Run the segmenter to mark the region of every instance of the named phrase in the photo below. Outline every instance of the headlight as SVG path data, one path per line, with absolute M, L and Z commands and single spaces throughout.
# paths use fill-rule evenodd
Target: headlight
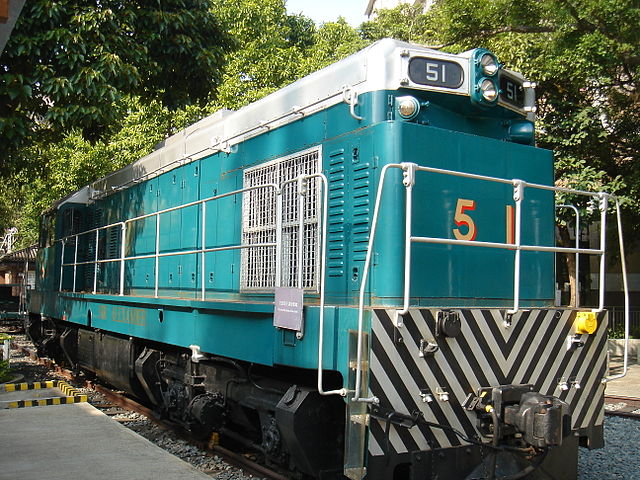
M 499 85 L 499 75 L 501 66 L 494 54 L 485 49 L 480 48 L 474 50 L 470 58 L 470 92 L 471 102 L 475 105 L 481 107 L 492 107 L 497 105 L 500 92 Z
M 482 68 L 485 75 L 490 76 L 496 73 L 499 67 L 494 57 L 490 53 L 485 53 L 480 60 L 480 64 Z
M 494 102 L 497 98 L 498 94 L 498 90 L 495 83 L 489 79 L 484 79 L 481 83 L 480 88 L 483 98 L 488 102 Z
M 418 114 L 420 110 L 420 103 L 416 98 L 409 96 L 401 97 L 396 99 L 397 110 L 399 115 L 404 119 L 409 120 L 415 118 Z

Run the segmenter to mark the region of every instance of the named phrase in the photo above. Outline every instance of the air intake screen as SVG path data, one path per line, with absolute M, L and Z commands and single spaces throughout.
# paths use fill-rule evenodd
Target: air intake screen
M 313 149 L 282 158 L 248 169 L 244 173 L 244 187 L 271 184 L 283 186 L 282 197 L 282 286 L 298 287 L 298 247 L 299 225 L 298 182 L 282 184 L 301 175 L 318 173 L 320 169 L 321 150 L 317 147 Z M 246 192 L 243 196 L 243 210 L 242 241 L 244 245 L 276 242 L 276 195 L 273 189 L 264 188 Z M 317 292 L 318 284 L 319 239 L 318 219 L 320 212 L 320 181 L 316 178 L 307 180 L 307 190 L 304 198 L 303 223 L 302 288 Z M 274 247 L 257 247 L 242 250 L 241 290 L 265 291 L 273 289 L 275 285 L 276 265 L 276 251 Z

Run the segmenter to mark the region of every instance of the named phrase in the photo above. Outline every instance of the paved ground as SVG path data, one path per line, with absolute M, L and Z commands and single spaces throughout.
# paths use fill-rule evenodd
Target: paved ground
M 635 363 L 635 358 L 631 357 L 629 360 L 627 375 L 622 378 L 608 382 L 606 386 L 605 395 L 621 396 L 628 397 L 640 398 L 640 364 Z M 610 375 L 614 375 L 622 372 L 622 366 L 623 362 L 621 357 L 611 357 L 610 362 Z
M 2 450 L 0 461 L 0 479 L 12 480 L 19 479 L 31 480 L 36 479 L 61 480 L 95 478 L 107 478 L 111 480 L 156 480 L 161 479 L 184 480 L 206 479 L 210 477 L 116 422 L 87 403 L 0 410 L 0 443 Z

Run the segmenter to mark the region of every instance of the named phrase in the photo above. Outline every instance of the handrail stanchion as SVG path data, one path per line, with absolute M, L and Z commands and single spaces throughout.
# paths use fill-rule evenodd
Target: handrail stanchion
M 99 231 L 100 230 L 96 229 L 95 240 L 95 246 L 94 265 L 94 269 L 93 290 L 93 294 L 96 294 L 97 290 L 97 280 L 98 258 L 99 236 Z
M 66 243 L 66 239 L 61 240 L 61 257 L 60 270 L 59 289 L 60 293 L 62 291 L 63 283 L 63 279 L 64 259 L 64 254 Z
M 615 201 L 616 211 L 617 229 L 621 262 L 621 270 L 623 283 L 624 299 L 625 327 L 625 341 L 624 348 L 623 369 L 621 373 L 603 379 L 603 383 L 623 377 L 627 374 L 628 368 L 628 359 L 630 320 L 630 305 L 627 270 L 626 272 L 625 256 L 620 206 L 619 201 L 616 197 L 612 196 L 610 197 Z
M 525 183 L 521 180 L 514 179 L 513 184 L 514 188 L 513 192 L 513 196 L 515 203 L 515 237 L 514 268 L 514 284 L 513 289 L 514 295 L 514 299 L 513 309 L 507 311 L 508 314 L 514 315 L 519 312 L 520 282 L 520 276 L 521 270 L 520 266 L 521 256 L 521 236 L 522 224 L 521 220 L 522 214 L 522 202 L 524 195 L 524 189 Z
M 206 291 L 205 286 L 205 274 L 206 262 L 205 258 L 206 238 L 206 202 L 201 203 L 201 217 L 202 215 L 201 224 L 202 231 L 201 236 L 201 296 L 201 300 L 205 300 Z
M 159 279 L 159 258 L 160 236 L 160 214 L 158 213 L 155 215 L 156 219 L 155 244 L 155 260 L 154 291 L 154 297 L 158 299 Z
M 126 230 L 127 232 L 126 222 L 122 222 L 121 231 L 121 241 L 120 264 L 120 282 L 119 295 L 124 296 L 125 271 L 126 241 Z
M 320 278 L 320 301 L 319 324 L 318 359 L 318 391 L 320 395 L 329 395 L 338 394 L 342 396 L 346 396 L 347 392 L 346 388 L 339 389 L 335 390 L 325 391 L 323 387 L 323 359 L 324 337 L 325 290 L 326 280 L 326 259 L 327 241 L 328 219 L 328 182 L 325 174 L 315 174 L 320 180 L 323 186 L 322 219 L 321 252 L 319 280 Z
M 298 228 L 297 251 L 297 284 L 299 289 L 304 289 L 303 278 L 303 262 L 304 230 L 304 205 L 306 185 L 304 179 L 304 177 L 300 176 L 297 183 L 298 189 Z
M 359 294 L 358 319 L 357 356 L 355 386 L 355 391 L 353 401 L 360 401 L 372 403 L 376 403 L 378 399 L 374 397 L 370 398 L 360 398 L 361 392 L 360 386 L 362 374 L 362 351 L 363 329 L 364 305 L 364 298 L 368 273 L 370 268 L 373 246 L 376 232 L 384 182 L 386 174 L 389 168 L 402 168 L 402 164 L 386 164 L 382 169 L 378 186 L 371 227 L 371 231 L 364 264 Z
M 406 209 L 405 218 L 405 251 L 404 274 L 404 294 L 403 309 L 395 313 L 394 318 L 396 326 L 401 328 L 402 322 L 398 316 L 407 314 L 409 310 L 410 296 L 411 264 L 412 238 L 412 194 L 415 183 L 415 176 L 417 164 L 413 163 L 403 164 L 403 184 L 405 187 Z
M 282 227 L 283 223 L 282 216 L 282 187 L 278 187 L 276 190 L 276 255 L 275 282 L 275 287 L 280 287 L 282 280 L 282 265 L 281 267 L 282 259 Z
M 75 242 L 74 255 L 73 276 L 73 291 L 75 294 L 76 290 L 76 286 L 77 266 L 78 246 L 79 240 L 79 236 L 75 234 Z
M 606 259 L 605 253 L 606 243 L 606 228 L 607 220 L 606 216 L 608 204 L 608 195 L 601 193 L 599 197 L 599 207 L 601 214 L 601 220 L 600 243 L 599 248 L 602 253 L 600 254 L 599 285 L 599 300 L 598 309 L 594 312 L 602 312 L 604 309 L 605 285 Z

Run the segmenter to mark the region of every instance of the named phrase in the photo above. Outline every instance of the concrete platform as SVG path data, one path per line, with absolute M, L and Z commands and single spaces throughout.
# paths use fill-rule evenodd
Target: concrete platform
M 620 379 L 614 380 L 606 384 L 605 395 L 620 396 L 634 398 L 640 398 L 640 364 L 632 363 L 635 359 L 633 358 L 629 358 L 628 370 L 626 376 Z M 610 369 L 609 374 L 614 375 L 622 372 L 622 367 L 623 363 L 621 357 L 610 357 Z
M 87 402 L 87 396 L 82 394 L 66 382 L 58 380 L 53 381 L 12 384 L 4 384 L 0 385 L 0 409 L 9 408 L 17 408 L 66 404 L 82 402 Z
M 44 389 L 24 390 L 18 390 L 11 392 L 4 392 L 0 391 L 0 409 L 5 402 L 11 402 L 23 400 L 34 400 L 38 399 L 64 396 L 63 392 L 57 388 L 42 388 Z
M 156 480 L 160 479 L 185 480 L 206 479 L 210 477 L 128 429 L 87 403 L 0 410 L 0 479 L 13 479 L 33 480 L 37 479 L 60 480 L 94 478 L 107 478 L 111 480 Z

